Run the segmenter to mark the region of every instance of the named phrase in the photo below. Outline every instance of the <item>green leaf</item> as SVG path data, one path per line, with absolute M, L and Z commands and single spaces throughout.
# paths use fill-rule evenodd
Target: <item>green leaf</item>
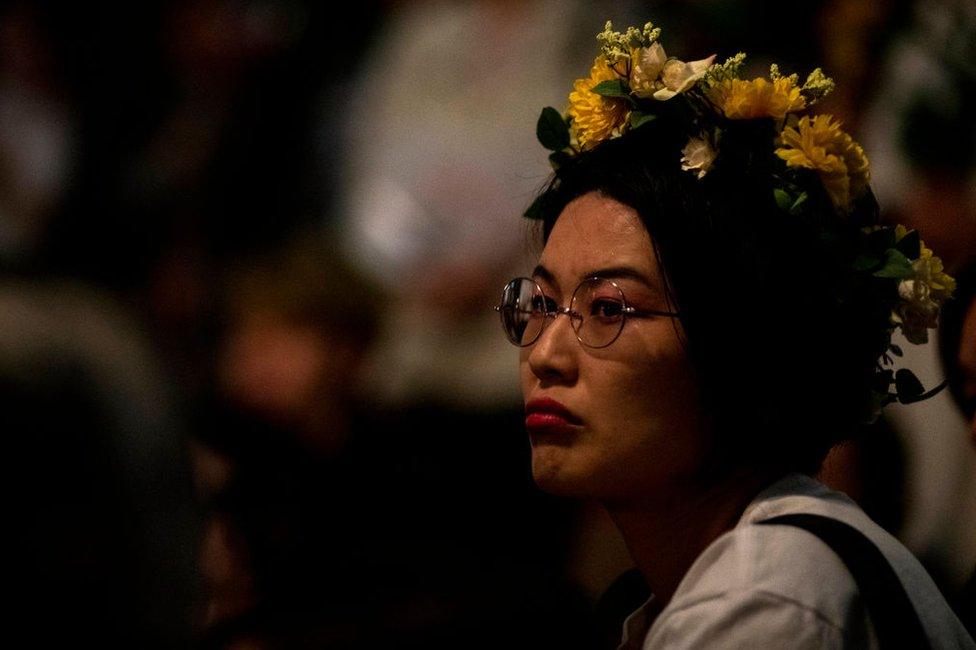
M 890 386 L 894 379 L 894 371 L 886 368 L 885 370 L 875 373 L 872 380 L 873 389 L 878 392 L 886 395 Z
M 945 380 L 935 387 L 926 392 L 921 392 L 917 394 L 912 394 L 910 393 L 905 396 L 902 395 L 900 391 L 897 397 L 898 401 L 904 404 L 907 404 L 919 402 L 926 400 L 938 394 L 948 386 L 948 380 Z M 921 384 L 917 387 L 921 390 Z M 919 380 L 915 379 L 916 383 Z
M 903 279 L 912 277 L 914 273 L 911 263 L 903 253 L 896 249 L 891 248 L 886 251 L 886 256 L 883 264 L 881 268 L 873 273 L 874 277 L 889 278 L 898 278 Z
M 539 220 L 543 218 L 543 209 L 547 200 L 547 193 L 543 192 L 538 196 L 526 210 L 523 215 L 526 218 L 535 220 Z
M 904 368 L 898 370 L 895 377 L 895 383 L 898 395 L 898 401 L 902 403 L 909 403 L 924 393 L 924 388 L 921 383 L 911 370 Z
M 619 98 L 629 98 L 630 92 L 629 86 L 621 79 L 604 80 L 592 88 L 591 91 L 604 97 Z
M 774 188 L 774 197 L 779 208 L 784 211 L 788 211 L 793 204 L 793 198 L 789 193 L 779 188 Z
M 918 231 L 912 230 L 897 243 L 895 248 L 904 254 L 908 258 L 913 260 L 919 258 L 921 254 L 921 241 Z
M 551 107 L 547 107 L 542 110 L 537 123 L 536 134 L 539 141 L 546 149 L 553 151 L 560 151 L 570 145 L 570 135 L 568 125 L 558 111 Z
M 878 257 L 868 254 L 861 254 L 855 258 L 853 266 L 856 271 L 863 272 L 868 271 L 879 265 L 881 261 Z
M 795 215 L 799 213 L 800 208 L 801 208 L 808 198 L 807 192 L 802 192 L 796 199 L 793 203 L 789 209 L 790 213 Z
M 631 113 L 630 118 L 630 124 L 632 129 L 635 129 L 647 123 L 657 119 L 657 115 L 637 112 L 636 111 Z
M 571 160 L 572 156 L 571 154 L 565 151 L 555 151 L 549 155 L 548 159 L 554 171 L 558 171 L 562 166 Z

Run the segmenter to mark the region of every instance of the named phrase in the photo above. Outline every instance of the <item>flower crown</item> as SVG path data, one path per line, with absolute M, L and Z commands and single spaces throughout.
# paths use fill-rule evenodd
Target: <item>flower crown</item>
M 914 230 L 876 223 L 876 207 L 869 186 L 869 163 L 860 145 L 841 129 L 841 124 L 830 114 L 808 115 L 807 111 L 832 91 L 835 83 L 817 67 L 801 85 L 796 73 L 785 77 L 773 63 L 768 78 L 742 79 L 740 74 L 746 54 L 740 53 L 717 65 L 714 56 L 688 62 L 667 56 L 659 40 L 662 31 L 651 23 L 617 33 L 609 20 L 597 39 L 602 46 L 588 77 L 575 80 L 565 115 L 551 107 L 544 108 L 537 123 L 537 138 L 546 149 L 558 183 L 560 168 L 579 155 L 658 119 L 666 108 L 684 111 L 693 127 L 682 153 L 681 168 L 701 179 L 709 173 L 723 144 L 723 133 L 736 121 L 765 119 L 773 122 L 775 135 L 772 141 L 756 140 L 751 146 L 771 148 L 778 162 L 774 174 L 774 199 L 781 211 L 796 219 L 813 210 L 808 200 L 813 192 L 825 194 L 838 218 L 853 220 L 861 201 L 874 206 L 874 219 L 860 228 L 849 270 L 878 292 L 885 306 L 884 339 L 875 373 L 871 418 L 890 402 L 918 402 L 937 393 L 946 382 L 927 392 L 909 369 L 892 370 L 893 356 L 902 356 L 902 350 L 890 340 L 897 327 L 911 344 L 927 343 L 929 330 L 937 327 L 940 308 L 955 290 L 955 280 L 944 272 L 943 265 Z M 542 193 L 525 213 L 526 218 L 541 218 L 546 195 Z

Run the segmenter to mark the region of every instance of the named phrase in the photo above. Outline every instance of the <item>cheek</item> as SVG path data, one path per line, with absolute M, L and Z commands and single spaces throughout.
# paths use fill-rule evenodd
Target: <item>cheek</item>
M 636 323 L 630 338 L 616 342 L 620 347 L 590 374 L 589 381 L 594 387 L 593 396 L 603 403 L 603 412 L 622 425 L 630 418 L 643 429 L 668 430 L 698 408 L 697 389 L 693 377 L 693 372 L 676 331 L 665 322 Z
M 594 421 L 594 432 L 602 442 L 608 459 L 619 471 L 620 467 L 640 468 L 635 474 L 657 483 L 694 471 L 704 458 L 707 447 L 701 416 L 701 403 L 691 367 L 681 351 L 668 349 L 659 354 L 644 355 L 641 363 L 620 364 L 614 372 L 596 373 L 592 381 L 598 406 Z
M 528 361 L 528 352 L 526 348 L 521 348 L 519 352 L 519 371 L 520 383 L 523 395 L 523 399 L 526 398 L 530 391 L 535 377 L 531 370 Z
M 540 487 L 559 494 L 607 499 L 627 499 L 692 475 L 700 468 L 708 449 L 706 429 L 701 420 L 701 405 L 692 369 L 676 337 L 669 339 L 658 332 L 649 340 L 635 337 L 627 343 L 620 339 L 613 347 L 582 356 L 579 365 L 579 379 L 572 392 L 578 406 L 583 407 L 586 426 L 580 435 L 559 444 L 534 441 L 532 454 L 533 474 Z M 533 385 L 533 375 L 523 362 L 522 369 L 523 390 Z
M 694 370 L 682 344 L 680 331 L 675 330 L 670 322 L 643 322 L 633 341 L 643 352 L 632 350 L 630 372 L 626 377 L 632 390 L 622 391 L 618 406 L 621 418 L 633 417 L 634 428 L 626 427 L 626 421 L 616 423 L 619 428 L 627 430 L 632 439 L 629 448 L 627 461 L 644 480 L 643 489 L 684 481 L 697 474 L 705 462 L 711 446 L 711 437 L 705 420 L 702 400 Z

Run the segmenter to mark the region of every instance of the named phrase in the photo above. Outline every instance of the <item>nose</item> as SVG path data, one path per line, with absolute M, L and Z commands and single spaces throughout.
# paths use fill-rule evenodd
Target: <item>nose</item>
M 543 382 L 567 384 L 575 383 L 578 375 L 578 355 L 580 348 L 569 314 L 560 314 L 552 318 L 529 349 L 528 362 L 533 374 Z

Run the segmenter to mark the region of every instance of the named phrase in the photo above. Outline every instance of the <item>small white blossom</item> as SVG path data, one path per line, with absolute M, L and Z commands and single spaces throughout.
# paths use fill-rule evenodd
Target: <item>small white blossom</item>
M 707 139 L 703 137 L 699 138 L 692 137 L 682 150 L 681 168 L 685 171 L 694 171 L 699 179 L 703 178 L 710 168 L 717 154 Z
M 909 279 L 900 281 L 898 292 L 901 302 L 894 310 L 891 317 L 893 323 L 900 326 L 907 340 L 914 344 L 923 344 L 928 342 L 928 329 L 933 329 L 937 327 L 940 308 L 940 303 L 933 299 L 931 288 L 925 281 L 918 279 Z
M 661 81 L 664 87 L 656 91 L 652 96 L 658 100 L 665 101 L 689 89 L 700 79 L 705 75 L 715 58 L 715 54 L 705 59 L 688 62 L 683 62 L 677 59 L 671 59 L 666 62 L 661 73 Z
M 656 42 L 649 47 L 639 49 L 632 63 L 630 82 L 631 91 L 637 96 L 643 98 L 650 97 L 658 87 L 657 82 L 667 60 L 667 56 L 663 47 L 660 43 Z

